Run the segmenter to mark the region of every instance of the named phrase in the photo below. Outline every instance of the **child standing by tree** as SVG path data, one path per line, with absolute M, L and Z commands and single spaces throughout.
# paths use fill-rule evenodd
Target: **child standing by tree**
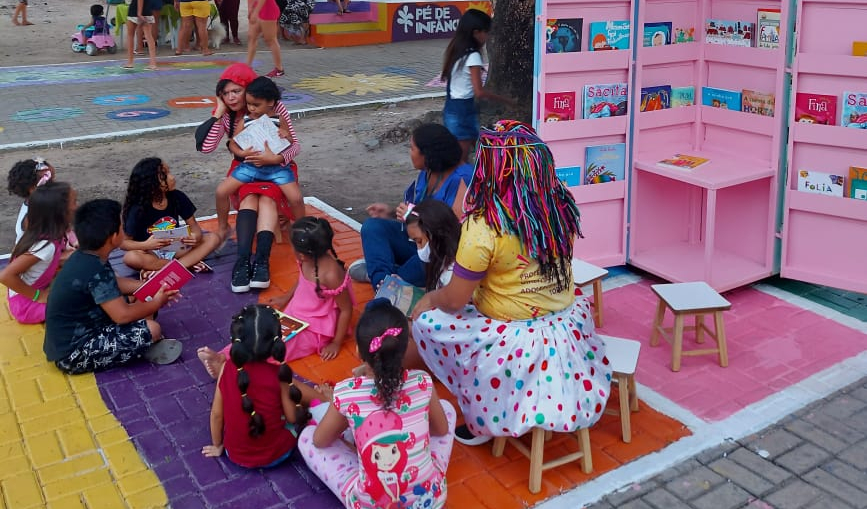
M 366 374 L 341 381 L 334 387 L 330 406 L 319 425 L 306 428 L 300 438 L 299 449 L 308 465 L 343 503 L 348 508 L 443 507 L 447 494 L 445 476 L 453 442 L 455 410 L 448 402 L 439 400 L 429 374 L 419 370 L 405 370 L 402 365 L 409 338 L 407 317 L 385 299 L 376 299 L 370 302 L 359 320 L 356 333 L 358 351 L 365 364 Z M 338 439 L 347 427 L 351 428 L 357 451 Z
M 230 357 L 218 380 L 210 415 L 211 445 L 203 446 L 202 453 L 207 457 L 220 457 L 224 451 L 232 462 L 247 468 L 274 467 L 289 457 L 295 448 L 297 440 L 295 426 L 303 426 L 307 414 L 297 406 L 302 400 L 301 390 L 293 384 L 293 372 L 285 360 L 285 346 L 282 340 L 279 318 L 272 308 L 261 305 L 248 305 L 232 319 Z
M 76 206 L 76 193 L 67 183 L 50 182 L 34 190 L 30 197 L 31 208 L 28 217 L 28 226 L 22 237 L 13 250 L 10 263 L 0 272 L 0 281 L 8 287 L 8 301 L 10 312 L 19 323 L 28 324 L 45 322 L 45 313 L 50 284 L 58 270 L 66 242 L 66 238 Z

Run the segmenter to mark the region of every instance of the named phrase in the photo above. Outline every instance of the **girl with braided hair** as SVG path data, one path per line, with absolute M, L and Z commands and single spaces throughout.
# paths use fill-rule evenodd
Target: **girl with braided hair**
M 409 327 L 406 317 L 386 299 L 375 299 L 368 304 L 357 325 L 356 336 L 358 352 L 365 363 L 363 372 L 322 391 L 332 399 L 327 411 L 318 426 L 308 426 L 301 435 L 298 447 L 307 464 L 348 508 L 404 508 L 419 507 L 442 508 L 446 500 L 445 476 L 453 443 L 452 434 L 456 417 L 454 408 L 447 402 L 439 399 L 429 374 L 420 370 L 405 370 L 402 365 L 409 340 Z M 347 428 L 351 430 L 356 449 L 338 439 Z
M 446 286 L 424 295 L 413 310 L 413 337 L 417 346 L 407 353 L 411 362 L 423 362 L 457 396 L 467 425 L 457 429 L 457 440 L 468 445 L 478 445 L 494 436 L 520 436 L 535 427 L 566 433 L 591 426 L 599 419 L 608 397 L 611 372 L 603 341 L 595 333 L 587 298 L 576 297 L 571 270 L 574 240 L 581 237 L 578 210 L 573 198 L 556 176 L 552 152 L 529 126 L 513 121 L 500 121 L 494 130 L 482 130 L 475 170 L 465 198 L 466 217 L 462 230 L 452 278 Z
M 306 422 L 306 413 L 298 405 L 302 400 L 302 393 L 294 383 L 292 370 L 285 361 L 285 346 L 282 340 L 279 317 L 273 309 L 263 305 L 248 305 L 234 316 L 230 328 L 232 339 L 230 355 L 218 379 L 210 416 L 211 444 L 203 447 L 202 452 L 205 457 L 219 457 L 225 451 L 231 461 L 243 467 L 254 468 L 275 466 L 289 457 L 295 448 L 297 431 Z

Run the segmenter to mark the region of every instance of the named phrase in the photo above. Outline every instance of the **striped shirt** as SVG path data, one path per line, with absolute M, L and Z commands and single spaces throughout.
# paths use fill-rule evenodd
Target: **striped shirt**
M 230 124 L 230 116 L 227 112 L 213 124 L 203 142 L 201 150 L 204 154 L 212 152 L 218 148 L 224 135 L 232 132 Z M 276 114 L 285 121 L 289 131 L 291 145 L 285 149 L 281 153 L 284 159 L 284 165 L 288 165 L 300 152 L 300 146 L 288 111 L 281 101 L 277 101 L 274 109 Z M 236 120 L 241 118 L 239 115 Z

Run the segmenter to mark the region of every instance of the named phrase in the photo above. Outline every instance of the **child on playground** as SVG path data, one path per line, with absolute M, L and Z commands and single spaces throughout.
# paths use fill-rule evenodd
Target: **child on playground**
M 409 325 L 406 317 L 386 299 L 375 299 L 369 303 L 359 320 L 356 330 L 357 349 L 366 367 L 364 374 L 338 382 L 332 392 L 327 385 L 322 389 L 332 402 L 319 424 L 307 427 L 301 434 L 299 449 L 308 465 L 343 503 L 348 508 L 419 507 L 443 507 L 447 494 L 445 476 L 453 443 L 455 410 L 448 402 L 439 400 L 430 375 L 421 370 L 405 370 L 402 365 L 409 338 Z M 352 448 L 338 437 L 347 428 L 351 428 L 356 448 Z
M 88 24 L 84 25 L 81 31 L 82 36 L 86 44 L 88 38 L 87 33 L 88 29 L 93 28 L 91 35 L 96 34 L 107 33 L 107 22 L 104 16 L 104 7 L 100 4 L 95 4 L 90 7 L 91 20 Z
M 273 81 L 266 77 L 258 77 L 247 86 L 245 92 L 247 113 L 243 118 L 244 129 L 253 121 L 263 116 L 269 117 L 279 128 L 281 136 L 289 141 L 290 145 L 278 154 L 272 152 L 266 142 L 264 152 L 260 153 L 252 149 L 243 149 L 233 139 L 228 143 L 229 150 L 239 159 L 243 161 L 219 185 L 216 192 L 218 221 L 221 237 L 226 238 L 228 231 L 228 204 L 229 196 L 236 192 L 243 184 L 254 182 L 271 182 L 279 186 L 287 200 L 294 218 L 300 218 L 306 214 L 302 194 L 290 161 L 297 155 L 300 148 L 292 123 L 276 113 L 275 109 L 280 102 L 281 94 L 279 89 Z M 242 133 L 243 129 L 234 134 L 235 138 Z
M 7 179 L 9 193 L 16 195 L 24 199 L 19 211 L 15 224 L 16 238 L 16 243 L 20 240 L 24 232 L 29 205 L 29 198 L 32 192 L 39 186 L 52 181 L 55 175 L 55 169 L 42 158 L 19 160 L 9 172 Z
M 209 272 L 210 268 L 202 260 L 218 246 L 220 241 L 217 236 L 204 234 L 194 215 L 196 208 L 184 192 L 176 189 L 176 181 L 167 164 L 159 158 L 149 157 L 139 161 L 132 170 L 122 211 L 125 232 L 128 237 L 121 244 L 121 248 L 126 251 L 123 258 L 124 263 L 131 268 L 142 271 L 142 279 L 146 279 L 155 271 L 167 264 L 171 258 L 176 258 L 186 267 L 196 272 Z M 176 252 L 164 249 L 173 241 L 153 236 L 155 231 L 178 228 L 182 218 L 189 229 L 189 235 L 181 238 L 182 248 Z
M 120 245 L 123 238 L 121 227 L 121 204 L 113 200 L 97 199 L 84 204 L 76 210 L 74 226 L 81 247 L 71 255 L 55 278 L 47 301 L 45 337 L 43 348 L 48 360 L 68 374 L 76 374 L 106 369 L 129 362 L 141 356 L 160 364 L 172 363 L 180 355 L 181 347 L 179 340 L 163 339 L 159 323 L 149 318 L 178 294 L 163 287 L 148 301 L 128 302 L 126 296 L 132 294 L 142 283 L 133 279 L 117 277 L 108 261 L 108 254 Z
M 66 243 L 66 236 L 71 224 L 76 205 L 76 193 L 67 183 L 57 182 L 50 182 L 32 191 L 30 198 L 31 207 L 28 217 L 27 229 L 12 251 L 10 263 L 0 272 L 0 280 L 8 289 L 8 302 L 10 313 L 19 323 L 26 324 L 41 323 L 45 321 L 46 304 L 49 293 L 49 286 L 58 270 Z
M 306 411 L 298 406 L 302 400 L 302 393 L 293 381 L 293 372 L 286 362 L 279 317 L 273 309 L 263 305 L 248 305 L 233 317 L 230 330 L 232 339 L 229 358 L 218 379 L 210 416 L 211 445 L 203 446 L 202 454 L 207 457 L 219 457 L 225 452 L 232 462 L 247 468 L 273 467 L 286 460 L 296 447 L 296 426 L 301 427 L 307 419 Z

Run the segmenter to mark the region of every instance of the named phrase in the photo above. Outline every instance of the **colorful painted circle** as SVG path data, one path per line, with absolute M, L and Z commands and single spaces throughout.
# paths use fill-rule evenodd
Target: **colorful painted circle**
M 189 97 L 179 97 L 171 99 L 167 103 L 169 107 L 178 108 L 197 108 L 214 107 L 216 104 L 216 96 L 191 96 Z
M 309 102 L 314 98 L 309 95 L 292 92 L 280 86 L 281 96 L 281 100 L 285 105 L 294 104 L 301 104 Z
M 13 117 L 14 120 L 25 122 L 50 122 L 75 118 L 84 112 L 79 108 L 55 107 L 57 108 L 43 108 L 19 111 Z
M 95 97 L 93 100 L 93 104 L 97 105 L 116 106 L 120 106 L 142 104 L 149 101 L 150 97 L 146 95 L 136 94 L 127 94 L 125 95 L 107 95 Z
M 113 120 L 126 121 L 139 121 L 152 120 L 164 117 L 170 115 L 171 111 L 157 108 L 129 108 L 127 109 L 117 110 L 107 113 L 106 117 Z

